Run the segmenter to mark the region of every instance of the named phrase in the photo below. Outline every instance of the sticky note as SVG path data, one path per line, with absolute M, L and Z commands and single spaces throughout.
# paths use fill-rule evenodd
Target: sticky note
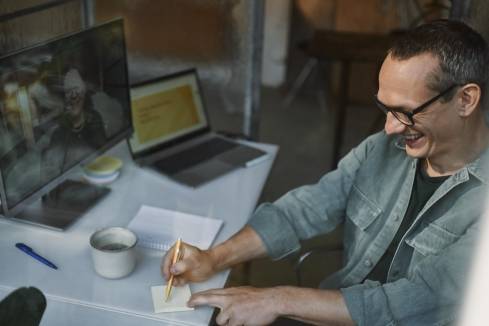
M 194 308 L 187 307 L 187 302 L 191 296 L 191 292 L 188 283 L 187 285 L 176 287 L 175 285 L 172 289 L 171 294 L 168 300 L 169 301 L 165 301 L 165 290 L 166 286 L 152 286 L 151 291 L 155 313 L 172 312 L 187 311 L 194 310 Z

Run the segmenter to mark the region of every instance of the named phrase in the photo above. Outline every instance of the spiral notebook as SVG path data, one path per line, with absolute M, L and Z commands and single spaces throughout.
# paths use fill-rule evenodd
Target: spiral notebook
M 208 249 L 212 244 L 223 224 L 223 220 L 214 219 L 186 213 L 151 206 L 143 205 L 128 225 L 129 229 L 136 233 L 138 237 L 138 245 L 142 247 L 166 251 L 174 244 L 179 236 L 185 242 L 195 246 L 201 249 Z

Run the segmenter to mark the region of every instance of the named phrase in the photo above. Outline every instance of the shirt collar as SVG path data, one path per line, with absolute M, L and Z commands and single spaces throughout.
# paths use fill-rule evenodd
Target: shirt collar
M 486 148 L 479 156 L 477 159 L 467 164 L 465 168 L 469 171 L 469 173 L 473 175 L 479 179 L 479 180 L 485 184 L 489 183 L 489 148 Z
M 478 178 L 481 182 L 485 184 L 489 183 L 489 148 L 486 148 L 479 156 L 478 158 L 473 161 L 469 163 L 456 173 L 454 174 L 466 174 L 467 172 Z M 403 138 L 398 136 L 394 143 L 395 147 L 405 151 L 405 144 Z

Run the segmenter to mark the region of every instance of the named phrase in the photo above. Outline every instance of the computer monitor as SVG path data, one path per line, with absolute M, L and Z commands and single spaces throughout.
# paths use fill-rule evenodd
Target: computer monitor
M 119 19 L 0 57 L 0 189 L 3 215 L 24 221 L 57 229 L 64 229 L 107 193 L 107 189 L 72 180 L 67 178 L 79 165 L 87 163 L 125 138 L 132 132 L 131 125 L 130 101 L 123 19 Z

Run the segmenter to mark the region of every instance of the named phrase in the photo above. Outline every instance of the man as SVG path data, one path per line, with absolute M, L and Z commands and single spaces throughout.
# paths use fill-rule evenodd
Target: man
M 345 223 L 344 246 L 344 267 L 321 283 L 319 290 L 286 286 L 260 289 L 248 287 L 211 290 L 194 294 L 188 304 L 192 306 L 208 305 L 221 308 L 216 320 L 221 325 L 255 325 L 272 323 L 279 315 L 313 324 L 376 325 L 446 325 L 454 320 L 477 231 L 483 206 L 489 156 L 489 131 L 481 111 L 483 94 L 489 63 L 488 47 L 482 37 L 463 23 L 440 20 L 416 28 L 398 39 L 390 50 L 381 68 L 376 103 L 387 115 L 384 131 L 368 138 L 344 157 L 336 170 L 325 175 L 318 183 L 293 190 L 272 204 L 263 204 L 255 212 L 247 226 L 227 241 L 205 252 L 185 244 L 183 259 L 172 266 L 168 255 L 163 261 L 162 272 L 167 279 L 173 273 L 177 284 L 202 281 L 216 272 L 254 258 L 266 256 L 279 259 L 297 251 L 301 240 L 329 232 L 341 223 Z
M 66 73 L 63 84 L 65 96 L 64 104 L 65 102 L 64 111 L 58 121 L 58 125 L 52 134 L 50 142 L 43 154 L 43 170 L 45 179 L 49 179 L 60 174 L 94 150 L 99 148 L 106 143 L 105 126 L 99 113 L 93 109 L 91 99 L 87 94 L 87 88 L 77 69 L 72 68 Z

